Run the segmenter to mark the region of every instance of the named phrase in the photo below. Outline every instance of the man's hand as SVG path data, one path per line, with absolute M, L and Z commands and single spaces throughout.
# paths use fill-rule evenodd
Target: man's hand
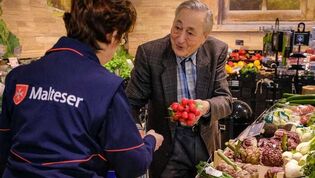
M 200 115 L 198 119 L 202 116 L 204 116 L 204 115 L 209 113 L 210 109 L 210 103 L 208 101 L 204 100 L 196 99 L 195 101 L 197 104 L 198 106 L 199 104 L 198 108 L 201 114 Z
M 157 133 L 153 130 L 149 130 L 146 135 L 151 135 L 155 137 L 156 141 L 155 150 L 154 151 L 158 150 L 160 146 L 161 146 L 164 139 L 163 136 Z

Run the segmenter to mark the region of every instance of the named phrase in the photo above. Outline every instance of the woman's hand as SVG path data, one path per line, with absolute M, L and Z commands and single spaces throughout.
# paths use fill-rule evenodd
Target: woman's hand
M 161 135 L 157 133 L 153 130 L 149 130 L 146 134 L 147 135 L 151 135 L 155 137 L 156 141 L 155 150 L 154 151 L 158 150 L 160 146 L 161 146 L 164 139 L 165 138 Z

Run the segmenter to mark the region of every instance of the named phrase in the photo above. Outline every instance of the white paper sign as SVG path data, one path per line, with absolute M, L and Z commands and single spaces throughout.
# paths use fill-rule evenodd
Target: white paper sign
M 9 57 L 9 61 L 8 65 L 9 65 L 13 68 L 14 68 L 20 65 L 19 64 L 19 63 L 17 58 L 15 57 Z

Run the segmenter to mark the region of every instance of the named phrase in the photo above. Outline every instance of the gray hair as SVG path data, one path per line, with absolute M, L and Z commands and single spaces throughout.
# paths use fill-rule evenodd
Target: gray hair
M 206 4 L 198 0 L 188 0 L 183 2 L 176 8 L 175 15 L 176 18 L 182 9 L 187 9 L 199 11 L 205 11 L 206 13 L 206 15 L 204 21 L 204 31 L 205 33 L 209 33 L 212 29 L 213 21 L 213 15 L 211 11 Z

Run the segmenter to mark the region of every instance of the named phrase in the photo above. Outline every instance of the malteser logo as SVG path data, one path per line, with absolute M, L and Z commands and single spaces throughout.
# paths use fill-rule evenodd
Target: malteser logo
M 80 104 L 84 99 L 80 97 L 78 97 L 72 94 L 65 92 L 58 91 L 51 87 L 51 86 L 46 90 L 42 87 L 34 87 L 34 86 L 30 88 L 29 85 L 23 84 L 16 84 L 16 89 L 15 94 L 13 98 L 14 103 L 17 105 L 21 103 L 25 98 L 27 98 L 31 100 L 46 101 L 50 102 L 63 103 L 78 108 Z M 26 97 L 29 87 L 30 89 L 30 93 L 28 97 Z
M 29 86 L 30 85 L 22 84 L 16 84 L 15 94 L 13 98 L 14 103 L 17 105 L 21 103 L 25 98 L 26 97 Z
M 36 90 L 36 87 L 32 87 L 31 90 L 29 97 L 29 99 L 34 100 L 48 101 L 60 103 L 64 103 L 74 107 L 78 108 L 80 103 L 84 100 L 83 98 L 75 96 L 75 95 L 64 92 L 62 92 L 58 91 L 51 87 L 47 90 L 41 87 L 38 87 Z

